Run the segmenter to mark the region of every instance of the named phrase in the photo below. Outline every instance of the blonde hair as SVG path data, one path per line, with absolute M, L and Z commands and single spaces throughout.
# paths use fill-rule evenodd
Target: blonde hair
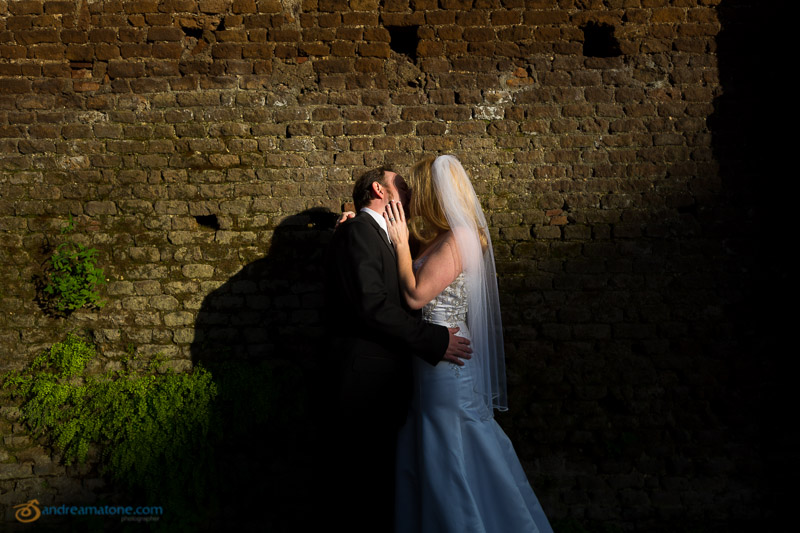
M 426 156 L 414 165 L 408 182 L 411 189 L 410 212 L 411 218 L 409 228 L 411 235 L 423 245 L 430 243 L 441 233 L 451 230 L 437 193 L 432 174 L 432 166 L 436 158 L 432 156 Z M 449 178 L 455 181 L 455 185 L 460 202 L 465 206 L 470 205 L 473 194 L 469 179 L 464 172 L 451 172 Z M 478 229 L 481 246 L 484 250 L 488 247 L 487 228 L 481 225 L 473 209 L 469 209 L 464 212 L 473 213 L 475 225 Z

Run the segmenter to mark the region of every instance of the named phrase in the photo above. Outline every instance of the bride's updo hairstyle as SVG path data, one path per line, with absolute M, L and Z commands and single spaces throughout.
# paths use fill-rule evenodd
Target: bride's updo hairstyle
M 422 244 L 428 244 L 441 233 L 451 229 L 437 193 L 432 173 L 433 165 L 437 158 L 431 156 L 427 156 L 413 166 L 409 182 L 411 190 L 410 213 L 410 234 Z M 473 188 L 463 167 L 454 157 L 450 157 L 447 165 L 449 172 L 447 178 L 452 180 L 459 202 L 464 208 L 464 212 L 475 212 L 471 205 L 475 197 Z M 488 244 L 486 232 L 487 228 L 479 222 L 476 217 L 475 224 L 480 229 L 479 234 L 482 248 L 485 250 Z

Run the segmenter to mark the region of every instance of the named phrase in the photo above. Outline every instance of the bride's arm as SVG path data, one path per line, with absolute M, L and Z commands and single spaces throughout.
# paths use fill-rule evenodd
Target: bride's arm
M 430 252 L 422 266 L 415 275 L 408 240 L 408 230 L 402 205 L 391 201 L 384 214 L 388 230 L 396 251 L 397 257 L 400 286 L 407 304 L 413 309 L 419 309 L 432 300 L 454 280 L 461 271 L 460 259 L 453 235 L 450 231 L 438 245 Z

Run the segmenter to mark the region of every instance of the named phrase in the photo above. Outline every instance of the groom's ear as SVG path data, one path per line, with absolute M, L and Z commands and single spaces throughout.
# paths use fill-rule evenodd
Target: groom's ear
M 373 181 L 371 185 L 371 191 L 372 195 L 378 198 L 382 198 L 385 193 L 384 194 L 384 189 L 380 182 L 376 181 Z

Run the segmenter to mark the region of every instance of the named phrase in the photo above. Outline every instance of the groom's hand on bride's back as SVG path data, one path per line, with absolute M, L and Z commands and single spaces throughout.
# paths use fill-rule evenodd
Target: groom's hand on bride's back
M 449 343 L 443 359 L 449 362 L 462 366 L 464 365 L 464 359 L 471 359 L 472 350 L 470 347 L 470 343 L 469 339 L 455 335 L 455 333 L 459 331 L 459 328 L 448 328 L 449 336 Z

